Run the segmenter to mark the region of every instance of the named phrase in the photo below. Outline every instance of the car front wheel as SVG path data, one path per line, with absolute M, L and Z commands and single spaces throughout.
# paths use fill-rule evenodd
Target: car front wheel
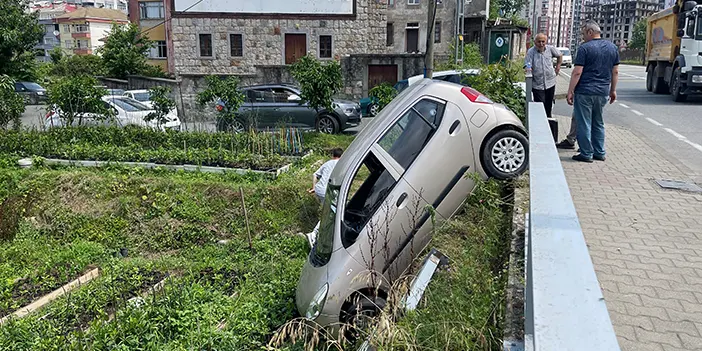
M 370 117 L 374 117 L 378 114 L 379 110 L 379 106 L 376 104 L 372 104 L 368 106 L 368 110 L 369 114 Z
M 329 134 L 335 134 L 339 132 L 340 127 L 338 121 L 334 118 L 328 115 L 323 115 L 318 118 L 316 124 L 316 128 L 320 133 Z
M 503 180 L 515 178 L 525 172 L 528 166 L 528 139 L 521 133 L 514 130 L 500 130 L 488 139 L 482 153 L 482 162 L 488 176 L 498 179 Z

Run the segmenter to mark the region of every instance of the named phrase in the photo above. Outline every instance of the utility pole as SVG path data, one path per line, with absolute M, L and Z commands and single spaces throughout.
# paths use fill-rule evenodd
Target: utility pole
M 561 29 L 562 17 L 563 1 L 565 0 L 560 0 L 559 16 L 558 23 L 557 43 L 557 45 L 555 46 L 560 47 L 561 45 L 560 41 L 561 39 Z
M 424 78 L 433 78 L 434 53 L 435 23 L 436 8 L 436 4 L 437 0 L 428 0 L 428 14 L 427 37 L 425 59 L 425 71 Z

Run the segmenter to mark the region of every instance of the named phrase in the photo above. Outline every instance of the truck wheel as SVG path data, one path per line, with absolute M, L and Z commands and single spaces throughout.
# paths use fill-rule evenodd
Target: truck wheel
M 653 90 L 653 86 L 654 72 L 655 66 L 649 66 L 647 73 L 646 80 L 646 87 L 647 91 L 652 92 Z
M 674 71 L 673 76 L 671 80 L 671 92 L 674 102 L 685 102 L 688 96 L 681 93 L 683 89 L 681 79 L 681 70 L 678 66 Z
M 655 69 L 653 78 L 652 87 L 654 94 L 665 94 L 670 93 L 667 84 L 666 84 L 662 74 L 658 71 L 666 69 L 661 65 L 657 65 Z

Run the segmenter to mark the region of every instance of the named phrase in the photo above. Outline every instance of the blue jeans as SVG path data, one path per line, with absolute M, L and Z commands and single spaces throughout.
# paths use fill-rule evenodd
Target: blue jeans
M 603 118 L 603 109 L 607 102 L 607 96 L 585 95 L 576 93 L 574 97 L 574 115 L 577 127 L 577 139 L 581 154 L 589 159 L 594 156 L 605 156 L 605 130 Z

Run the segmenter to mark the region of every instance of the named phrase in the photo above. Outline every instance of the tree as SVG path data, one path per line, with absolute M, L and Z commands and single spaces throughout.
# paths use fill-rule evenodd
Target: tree
M 105 39 L 104 45 L 98 49 L 98 53 L 102 56 L 108 75 L 111 77 L 124 79 L 129 75 L 136 75 L 141 74 L 147 70 L 146 55 L 154 43 L 146 37 L 141 35 L 138 25 L 132 23 L 125 26 L 117 25 L 113 25 L 111 31 Z
M 25 109 L 24 100 L 19 94 L 15 92 L 13 79 L 7 75 L 0 75 L 0 127 L 5 128 L 12 121 L 17 128 L 20 124 L 20 118 Z
M 51 75 L 64 77 L 71 76 L 81 75 L 102 76 L 108 73 L 103 61 L 99 56 L 88 54 L 90 55 L 64 55 L 59 58 L 52 65 L 50 72 Z
M 66 56 L 63 50 L 60 46 L 57 46 L 53 48 L 53 49 L 49 51 L 49 55 L 51 59 L 51 62 L 55 64 L 59 62 Z
M 202 105 L 217 101 L 217 109 L 219 114 L 218 119 L 218 130 L 227 130 L 231 124 L 235 121 L 236 113 L 244 101 L 244 96 L 238 88 L 239 82 L 238 78 L 231 76 L 224 79 L 214 75 L 206 76 L 207 88 L 201 92 L 197 94 L 197 102 Z M 252 121 L 245 121 L 248 125 Z
M 464 44 L 463 51 L 463 61 L 459 64 L 456 63 L 455 50 L 455 45 L 456 39 L 449 45 L 449 56 L 448 61 L 436 67 L 440 70 L 446 70 L 476 68 L 482 67 L 484 60 L 479 47 L 478 43 L 472 43 Z
M 293 64 L 290 69 L 293 78 L 300 84 L 301 92 L 301 100 L 308 103 L 310 107 L 318 111 L 322 109 L 333 110 L 333 97 L 341 91 L 342 85 L 342 76 L 340 64 L 335 60 L 323 65 L 320 61 L 309 55 L 306 55 Z
M 100 87 L 96 79 L 86 75 L 63 77 L 57 79 L 48 86 L 48 104 L 59 109 L 59 116 L 65 125 L 74 125 L 77 118 L 77 124 L 82 126 L 84 114 L 89 113 L 98 119 L 104 120 L 114 116 L 114 111 L 101 99 L 107 92 L 104 88 Z
M 175 101 L 169 97 L 171 90 L 170 88 L 162 86 L 157 86 L 150 89 L 150 99 L 153 105 L 154 112 L 147 115 L 144 119 L 146 121 L 156 120 L 159 126 L 167 122 L 168 121 L 166 117 L 176 106 Z
M 516 17 L 526 4 L 526 0 L 499 0 L 490 2 L 490 6 L 489 19 L 496 19 L 497 17 L 506 18 L 511 18 Z M 500 10 L 504 11 L 500 14 Z
M 26 2 L 19 0 L 0 0 L 0 75 L 4 74 L 14 78 L 25 79 L 32 75 L 32 70 L 35 63 L 33 48 L 37 45 L 44 35 L 44 27 L 40 25 L 36 14 L 28 14 L 27 9 Z
M 646 44 L 647 19 L 645 18 L 638 21 L 634 26 L 631 40 L 629 41 L 628 46 L 631 49 L 643 50 L 645 48 Z

